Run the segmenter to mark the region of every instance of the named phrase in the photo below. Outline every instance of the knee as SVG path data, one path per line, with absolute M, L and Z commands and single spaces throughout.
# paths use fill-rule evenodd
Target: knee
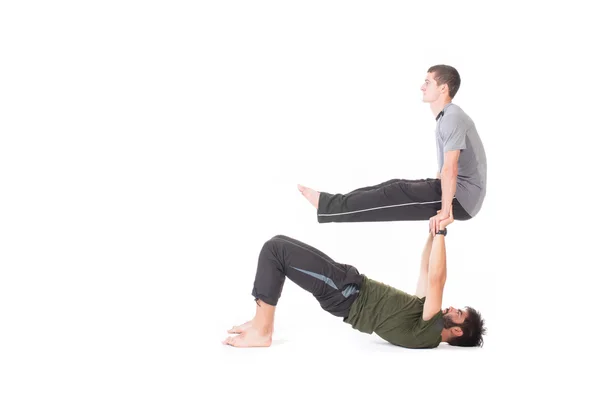
M 260 252 L 260 257 L 265 257 L 270 259 L 273 258 L 280 260 L 282 255 L 285 251 L 285 244 L 287 243 L 280 239 L 283 237 L 281 235 L 277 235 L 268 240 L 264 243 Z
M 275 235 L 270 239 L 266 242 L 270 242 L 275 243 L 280 242 L 286 240 L 290 241 L 290 238 L 284 235 Z
M 266 248 L 271 249 L 275 248 L 284 236 L 282 235 L 277 235 L 269 239 L 264 243 L 263 248 Z
M 291 240 L 290 238 L 284 235 L 276 235 L 271 238 L 264 243 L 263 249 L 267 249 L 271 251 L 271 252 L 275 254 L 279 254 L 288 244 Z

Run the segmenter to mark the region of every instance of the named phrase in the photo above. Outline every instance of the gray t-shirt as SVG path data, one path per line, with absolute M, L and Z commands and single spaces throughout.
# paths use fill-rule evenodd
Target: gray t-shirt
M 484 148 L 473 121 L 459 106 L 449 102 L 444 108 L 440 116 L 437 120 L 436 135 L 439 172 L 443 169 L 444 153 L 453 150 L 461 150 L 458 162 L 458 172 L 456 192 L 455 197 L 468 214 L 473 217 L 479 212 L 486 194 L 487 166 L 487 161 Z

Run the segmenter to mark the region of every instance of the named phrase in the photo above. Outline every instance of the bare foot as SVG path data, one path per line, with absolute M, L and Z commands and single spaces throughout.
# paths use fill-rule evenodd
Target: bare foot
M 320 193 L 310 188 L 300 185 L 298 185 L 298 189 L 307 200 L 317 209 L 318 209 L 318 205 L 319 201 Z
M 243 324 L 238 326 L 234 326 L 230 329 L 227 332 L 231 334 L 240 334 L 244 332 L 249 328 L 252 326 L 252 320 L 250 320 Z
M 237 336 L 231 336 L 226 339 L 222 342 L 225 345 L 229 345 L 235 347 L 269 347 L 272 342 L 272 333 L 264 333 L 253 327 L 250 327 L 243 333 Z

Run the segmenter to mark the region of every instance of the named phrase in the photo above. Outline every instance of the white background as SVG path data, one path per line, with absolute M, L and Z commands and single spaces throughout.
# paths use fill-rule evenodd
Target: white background
M 593 277 L 599 264 L 593 253 L 597 186 L 595 154 L 598 126 L 597 17 L 583 1 L 507 3 L 463 2 L 251 1 L 161 2 L 155 1 L 47 2 L 4 2 L 0 10 L 0 399 L 364 398 L 369 395 L 404 398 L 458 397 L 461 391 L 484 399 L 512 394 L 586 397 L 594 372 L 573 357 L 591 357 L 598 329 Z M 270 349 L 236 349 L 220 345 L 229 327 L 252 317 L 255 306 L 250 294 L 261 244 L 276 234 L 290 235 L 371 276 L 409 292 L 415 289 L 421 248 L 426 238 L 427 222 L 317 224 L 314 210 L 296 190 L 296 183 L 331 192 L 344 192 L 390 179 L 434 177 L 436 169 L 434 118 L 419 89 L 429 66 L 440 63 L 456 66 L 464 80 L 455 100 L 473 119 L 486 148 L 488 160 L 488 194 L 481 212 L 474 220 L 451 224 L 447 241 L 448 275 L 443 306 L 473 306 L 482 312 L 489 330 L 482 349 L 406 350 L 361 333 L 322 311 L 312 297 L 288 282 L 276 313 L 275 342 Z

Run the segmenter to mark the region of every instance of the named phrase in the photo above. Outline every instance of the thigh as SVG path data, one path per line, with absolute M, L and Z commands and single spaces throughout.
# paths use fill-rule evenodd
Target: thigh
M 278 235 L 271 240 L 280 244 L 280 255 L 283 259 L 286 277 L 313 295 L 319 302 L 322 308 L 335 315 L 346 311 L 348 302 L 357 296 L 363 278 L 355 267 L 347 264 L 338 263 L 321 251 L 310 245 L 286 236 Z
M 453 216 L 455 220 L 465 221 L 470 219 L 472 218 L 466 211 L 458 201 L 455 197 L 453 200 Z
M 367 191 L 376 190 L 388 186 L 392 184 L 403 183 L 420 183 L 432 181 L 436 179 L 429 178 L 425 179 L 392 179 L 381 183 L 376 185 L 359 188 L 347 193 L 348 194 Z

